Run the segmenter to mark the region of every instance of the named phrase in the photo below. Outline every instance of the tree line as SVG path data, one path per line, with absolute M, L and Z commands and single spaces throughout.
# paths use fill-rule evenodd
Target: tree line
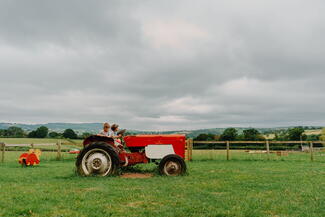
M 325 140 L 325 128 L 323 129 L 322 134 L 314 135 L 305 135 L 305 128 L 301 127 L 294 127 L 286 130 L 276 131 L 268 133 L 275 135 L 271 138 L 268 138 L 257 130 L 258 129 L 252 128 L 243 130 L 241 133 L 235 128 L 228 128 L 224 130 L 222 134 L 218 135 L 212 134 L 200 134 L 193 139 L 196 141 L 263 141 L 267 139 L 275 141 L 312 141 Z
M 79 135 L 72 129 L 66 129 L 61 133 L 53 131 L 50 131 L 47 127 L 43 126 L 41 126 L 35 130 L 28 132 L 24 131 L 23 129 L 19 127 L 12 126 L 6 129 L 0 129 L 0 137 L 11 138 L 59 138 L 78 139 L 82 139 L 87 137 L 91 135 L 91 133 L 85 132 L 80 135 Z
M 276 130 L 272 132 L 268 132 L 268 134 L 272 134 L 274 136 L 271 138 L 266 138 L 266 136 L 258 131 L 257 129 L 253 128 L 246 129 L 240 132 L 235 128 L 228 128 L 223 131 L 220 135 L 212 134 L 207 134 L 203 133 L 193 138 L 196 141 L 263 141 L 267 139 L 277 141 L 312 141 L 325 140 L 325 128 L 323 129 L 321 134 L 315 135 L 306 135 L 305 133 L 306 127 L 295 127 L 284 130 Z M 65 129 L 63 133 L 52 131 L 50 131 L 47 127 L 43 126 L 40 127 L 35 130 L 28 132 L 19 127 L 12 126 L 6 129 L 0 129 L 0 137 L 15 138 L 60 138 L 79 139 L 83 139 L 93 134 L 92 133 L 86 132 L 80 134 L 76 133 L 73 129 Z

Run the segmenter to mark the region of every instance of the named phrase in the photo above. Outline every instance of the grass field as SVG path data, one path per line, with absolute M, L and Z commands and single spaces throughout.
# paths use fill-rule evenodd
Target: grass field
M 225 161 L 225 151 L 199 151 L 195 150 L 193 154 L 193 161 L 188 163 L 188 175 L 180 177 L 162 177 L 157 174 L 156 165 L 139 165 L 127 171 L 153 173 L 154 177 L 143 179 L 129 179 L 118 177 L 80 177 L 75 174 L 74 169 L 75 155 L 63 154 L 63 161 L 55 161 L 55 153 L 44 152 L 41 158 L 41 165 L 31 168 L 23 168 L 18 165 L 17 160 L 20 152 L 6 152 L 6 162 L 0 165 L 0 216 L 243 216 L 247 217 L 262 216 L 325 216 L 325 156 L 319 152 L 314 162 L 309 162 L 309 153 L 291 153 L 288 157 L 271 156 L 271 160 L 267 162 L 265 154 L 249 154 L 242 151 L 231 151 L 231 161 Z
M 44 153 L 41 158 L 41 165 L 31 168 L 23 168 L 18 165 L 17 160 L 20 152 L 6 152 L 6 163 L 0 165 L 0 216 L 122 216 L 241 216 L 245 217 L 264 216 L 303 216 L 318 217 L 325 216 L 325 157 L 320 153 L 315 162 L 310 162 L 307 153 L 293 153 L 287 157 L 279 157 L 275 156 L 269 161 L 265 160 L 265 155 L 232 151 L 231 156 L 233 160 L 227 162 L 223 151 L 194 151 L 193 156 L 194 160 L 188 163 L 188 175 L 180 177 L 162 177 L 158 175 L 154 164 L 136 166 L 132 171 L 153 173 L 154 177 L 143 179 L 129 179 L 118 177 L 80 177 L 75 175 L 74 168 L 75 155 L 64 154 L 64 161 L 55 161 L 55 153 Z

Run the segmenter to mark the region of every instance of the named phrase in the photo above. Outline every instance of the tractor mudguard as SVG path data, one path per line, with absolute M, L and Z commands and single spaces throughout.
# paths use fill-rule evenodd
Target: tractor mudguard
M 104 136 L 93 135 L 88 137 L 83 141 L 83 146 L 85 147 L 96 142 L 102 142 L 112 145 L 114 145 L 114 139 L 110 137 Z

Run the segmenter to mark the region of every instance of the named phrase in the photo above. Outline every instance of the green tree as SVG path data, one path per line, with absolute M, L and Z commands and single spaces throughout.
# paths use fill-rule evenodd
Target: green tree
M 0 130 L 0 137 L 5 137 L 6 131 L 7 130 L 1 129 Z
M 274 137 L 275 142 L 276 141 L 279 140 L 279 136 L 277 132 L 275 132 Z
M 44 126 L 42 126 L 40 127 L 35 130 L 30 132 L 28 135 L 29 138 L 43 138 L 47 137 L 48 133 L 48 128 Z
M 85 133 L 82 133 L 82 138 L 84 139 L 92 135 L 92 133 L 87 132 L 83 132 Z
M 198 136 L 193 139 L 193 140 L 198 141 L 211 141 L 215 140 L 215 135 L 211 134 L 206 134 L 202 133 L 204 134 L 199 134 Z
M 306 141 L 319 141 L 320 139 L 320 135 L 307 135 Z
M 36 132 L 36 138 L 43 138 L 47 137 L 48 133 L 48 128 L 44 126 L 40 126 L 42 127 L 37 128 L 35 132 Z
M 22 128 L 17 127 L 13 126 L 10 127 L 6 130 L 4 134 L 5 134 L 6 137 L 8 137 L 21 138 L 25 136 L 25 134 Z
M 245 141 L 257 141 L 262 140 L 264 139 L 262 135 L 261 135 L 259 131 L 253 128 L 251 128 L 249 129 L 243 130 L 243 136 Z
M 288 140 L 293 141 L 295 141 L 306 140 L 307 136 L 304 134 L 302 133 L 304 133 L 304 129 L 301 127 L 297 127 L 289 129 L 287 131 L 287 136 Z
M 36 131 L 35 130 L 30 132 L 28 134 L 29 139 L 30 138 L 36 138 Z
M 226 141 L 234 141 L 236 138 L 238 134 L 237 130 L 234 128 L 227 128 L 227 130 L 226 128 L 222 134 L 221 133 L 221 138 L 219 139 Z
M 63 134 L 63 137 L 66 138 L 73 139 L 77 139 L 78 137 L 78 135 L 71 129 L 66 129 Z
M 54 132 L 50 132 L 49 135 L 50 138 L 58 138 L 62 135 L 61 134 L 53 131 Z

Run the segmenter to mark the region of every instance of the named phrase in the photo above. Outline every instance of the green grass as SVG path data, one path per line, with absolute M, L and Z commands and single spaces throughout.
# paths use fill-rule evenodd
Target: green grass
M 265 155 L 248 154 L 244 152 L 231 152 L 233 160 L 226 162 L 224 152 L 194 151 L 193 155 L 194 161 L 188 163 L 188 175 L 180 177 L 162 177 L 158 175 L 154 164 L 138 165 L 135 170 L 154 173 L 153 178 L 141 179 L 127 179 L 119 177 L 78 177 L 74 171 L 74 161 L 75 155 L 64 154 L 64 161 L 55 161 L 55 153 L 47 153 L 41 157 L 41 165 L 30 168 L 23 168 L 16 162 L 19 155 L 19 152 L 6 152 L 6 163 L 0 165 L 0 216 L 143 216 L 236 216 L 249 217 L 272 216 L 321 217 L 325 215 L 325 164 L 320 155 L 315 162 L 310 162 L 307 154 L 301 154 L 293 153 L 291 157 L 275 158 L 269 161 L 264 159 Z

